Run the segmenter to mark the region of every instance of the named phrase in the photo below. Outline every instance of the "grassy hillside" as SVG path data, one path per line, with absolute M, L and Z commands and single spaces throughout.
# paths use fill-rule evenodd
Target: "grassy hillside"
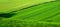
M 60 20 L 59 22 L 60 18 L 60 1 L 55 1 L 51 2 L 48 2 L 41 4 L 34 5 L 26 8 L 24 8 L 18 12 L 15 12 L 17 13 L 13 16 L 8 18 L 0 17 L 0 27 L 60 27 Z M 12 12 L 13 13 L 16 11 Z M 18 11 L 18 10 L 17 9 L 17 11 Z
M 56 1 L 54 0 L 0 0 L 0 12 L 9 12 L 15 10 L 19 10 L 19 9 L 27 7 L 33 5 L 46 2 L 52 1 Z

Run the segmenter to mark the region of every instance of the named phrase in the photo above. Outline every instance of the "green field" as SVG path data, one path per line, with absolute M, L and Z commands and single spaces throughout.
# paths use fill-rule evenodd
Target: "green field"
M 54 0 L 0 0 L 0 12 L 10 12 L 14 10 L 18 10 L 22 8 L 24 8 L 34 5 L 41 3 L 53 1 L 56 1 Z
M 13 9 L 16 10 L 16 11 L 11 12 L 10 14 L 12 13 L 12 14 L 15 14 L 14 16 L 11 17 L 8 17 L 8 18 L 7 17 L 0 17 L 0 27 L 60 27 L 60 1 L 51 1 L 51 2 L 40 3 L 41 4 L 33 5 L 32 7 L 31 5 L 28 5 L 26 8 L 25 7 L 20 7 L 20 10 L 16 10 L 17 8 Z M 3 10 L 3 11 L 0 11 L 0 12 L 10 12 L 11 11 Z M 36 4 L 36 2 L 33 3 Z M 13 10 L 12 8 L 11 10 Z M 10 10 L 10 9 L 7 9 Z M 32 2 L 30 1 L 30 2 Z M 39 0 L 38 0 L 39 1 Z M 29 7 L 28 6 L 29 6 Z M 19 9 L 19 8 L 18 9 Z M 1 15 L 0 16 L 1 16 Z

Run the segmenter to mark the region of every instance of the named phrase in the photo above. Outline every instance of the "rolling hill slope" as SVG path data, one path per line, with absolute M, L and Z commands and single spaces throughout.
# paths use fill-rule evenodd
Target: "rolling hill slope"
M 9 18 L 4 18 L 2 19 L 1 17 L 0 23 L 0 27 L 60 27 L 60 20 L 59 22 L 60 18 L 60 1 L 52 1 L 54 2 L 49 2 L 45 3 L 32 6 L 31 7 L 23 8 L 24 9 L 20 11 L 15 13 L 17 14 Z M 14 13 L 13 11 L 12 13 Z
M 10 12 L 14 10 L 18 10 L 22 8 L 24 8 L 30 6 L 37 4 L 47 2 L 54 1 L 56 0 L 0 0 L 0 12 L 5 12 L 6 13 Z

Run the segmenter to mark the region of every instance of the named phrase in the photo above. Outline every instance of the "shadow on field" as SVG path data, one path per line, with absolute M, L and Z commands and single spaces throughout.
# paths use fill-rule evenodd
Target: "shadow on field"
M 0 13 L 0 17 L 9 18 L 13 16 L 14 15 L 16 14 L 6 13 Z

